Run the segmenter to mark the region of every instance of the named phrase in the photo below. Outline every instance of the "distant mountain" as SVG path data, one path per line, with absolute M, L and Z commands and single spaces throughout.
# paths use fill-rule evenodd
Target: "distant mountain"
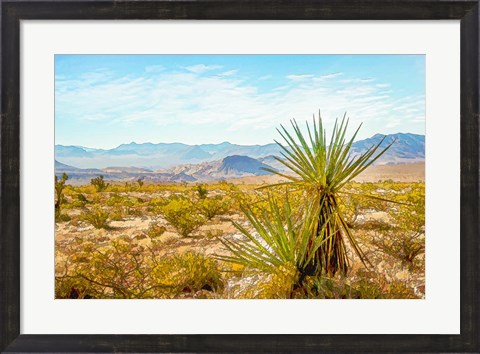
M 59 176 L 65 171 L 69 176 L 69 183 L 76 184 L 82 184 L 89 183 L 91 178 L 101 175 L 107 180 L 134 182 L 140 179 L 147 182 L 186 182 L 205 181 L 229 179 L 250 176 L 260 176 L 270 174 L 263 168 L 271 168 L 270 166 L 250 157 L 245 156 L 233 155 L 220 160 L 198 164 L 194 164 L 178 165 L 174 167 L 157 171 L 153 171 L 145 169 L 132 167 L 112 167 L 101 169 L 82 169 L 74 167 L 55 161 L 55 173 Z
M 232 155 L 234 156 L 229 156 L 223 159 L 222 163 L 219 169 L 219 171 L 223 172 L 227 175 L 250 174 L 258 176 L 260 175 L 271 174 L 263 169 L 267 168 L 271 168 L 271 167 L 255 159 L 246 156 Z
M 103 172 L 108 173 L 148 173 L 153 171 L 148 169 L 143 168 L 133 167 L 108 167 L 100 170 Z
M 270 166 L 270 167 L 280 171 L 285 170 L 285 165 L 284 165 L 276 159 L 275 155 L 271 155 L 257 159 L 261 162 L 266 165 Z
M 200 164 L 193 164 L 179 165 L 169 169 L 160 170 L 159 172 L 166 174 L 181 174 L 191 176 L 197 180 L 203 180 L 201 181 L 228 179 L 249 176 L 259 176 L 269 174 L 264 168 L 271 168 L 271 166 L 263 163 L 256 159 L 251 158 L 247 156 L 233 155 L 220 160 L 209 162 L 204 162 Z
M 168 181 L 177 182 L 193 182 L 197 180 L 196 178 L 184 173 L 180 173 L 175 175 L 174 175 L 169 178 Z
M 406 133 L 398 133 L 387 135 L 377 134 L 370 138 L 355 142 L 352 146 L 352 155 L 357 155 L 363 152 L 369 148 L 379 143 L 384 139 L 378 151 L 380 151 L 392 143 L 392 145 L 378 160 L 377 164 L 388 164 L 411 163 L 425 160 L 425 136 L 421 135 Z
M 62 163 L 56 160 L 55 161 L 55 171 L 58 171 L 62 173 L 65 172 L 68 174 L 79 173 L 101 173 L 102 171 L 103 170 L 95 169 L 82 169 L 65 164 Z
M 281 149 L 277 144 L 255 145 L 240 145 L 224 142 L 217 144 L 188 145 L 181 143 L 145 143 L 139 144 L 132 142 L 128 144 L 122 144 L 112 149 L 96 149 L 78 146 L 55 145 L 55 159 L 65 164 L 82 168 L 93 168 L 102 169 L 110 166 L 143 168 L 148 170 L 169 169 L 182 165 L 211 163 L 235 156 L 242 156 L 251 158 L 275 168 L 283 168 L 281 164 L 275 160 L 273 156 L 280 156 Z M 386 146 L 391 142 L 395 140 L 393 145 L 375 164 L 390 164 L 407 163 L 425 161 L 425 136 L 407 133 L 396 134 L 386 135 L 382 147 Z M 359 154 L 381 140 L 385 135 L 377 134 L 369 138 L 355 142 L 352 147 L 352 154 Z
M 212 155 L 204 150 L 199 146 L 192 146 L 182 155 L 183 159 L 188 160 L 197 160 L 202 161 L 210 159 Z
M 277 144 L 257 145 L 239 145 L 226 142 L 215 144 L 190 145 L 179 143 L 158 143 L 160 144 L 146 143 L 138 144 L 134 142 L 127 144 L 122 144 L 115 148 L 107 150 L 99 149 L 94 149 L 76 146 L 67 146 L 59 145 L 55 146 L 55 155 L 56 159 L 64 163 L 81 168 L 105 168 L 109 166 L 118 166 L 122 167 L 133 166 L 151 169 L 167 168 L 182 164 L 209 162 L 220 160 L 228 156 L 237 155 L 248 156 L 252 158 L 258 158 L 278 153 L 280 149 Z
M 56 145 L 55 148 L 55 158 L 59 157 L 60 158 L 65 157 L 69 158 L 74 157 L 89 157 L 91 156 L 90 151 L 86 151 L 84 148 L 75 146 L 70 146 Z

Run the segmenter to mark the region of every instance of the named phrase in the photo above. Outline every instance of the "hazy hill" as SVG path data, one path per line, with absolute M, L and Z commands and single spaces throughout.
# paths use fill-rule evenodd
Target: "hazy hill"
M 280 156 L 281 149 L 277 144 L 255 145 L 239 145 L 226 142 L 215 144 L 190 145 L 179 143 L 146 143 L 138 144 L 134 142 L 127 144 L 122 144 L 112 149 L 97 149 L 78 146 L 71 146 L 55 145 L 55 158 L 62 163 L 79 168 L 95 168 L 102 169 L 110 166 L 143 168 L 154 170 L 172 168 L 179 165 L 198 164 L 217 161 L 234 156 L 243 156 L 258 160 L 275 168 L 280 166 L 273 156 Z M 390 164 L 420 162 L 425 160 L 425 136 L 407 133 L 387 135 L 382 147 L 395 140 L 394 145 L 375 164 Z M 376 134 L 370 138 L 358 141 L 353 144 L 352 153 L 357 154 L 363 152 L 375 143 L 379 142 L 384 135 Z
M 219 171 L 223 172 L 227 175 L 245 174 L 262 175 L 269 174 L 269 172 L 265 171 L 264 168 L 269 168 L 271 167 L 255 159 L 246 156 L 232 155 L 234 156 L 229 156 L 223 159 L 222 163 L 219 169 Z
M 359 154 L 371 147 L 377 144 L 384 138 L 380 148 L 384 148 L 393 142 L 393 145 L 383 154 L 379 160 L 380 164 L 410 163 L 424 161 L 425 157 L 425 136 L 423 135 L 400 133 L 387 135 L 377 134 L 370 138 L 355 142 L 352 147 L 352 154 Z
M 270 174 L 263 169 L 271 167 L 255 159 L 245 156 L 233 155 L 220 160 L 198 164 L 178 165 L 174 167 L 153 172 L 150 170 L 132 167 L 110 167 L 102 169 L 80 169 L 56 161 L 55 166 L 55 173 L 59 176 L 65 171 L 69 176 L 69 182 L 74 184 L 89 183 L 90 179 L 99 175 L 103 175 L 106 180 L 127 181 L 134 182 L 139 179 L 149 182 L 183 182 L 206 181 L 227 179 L 251 176 L 260 176 Z

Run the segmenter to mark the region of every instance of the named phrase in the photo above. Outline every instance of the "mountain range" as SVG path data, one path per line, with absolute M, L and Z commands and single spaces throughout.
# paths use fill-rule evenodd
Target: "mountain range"
M 134 142 L 128 144 L 123 144 L 113 149 L 97 149 L 78 146 L 71 146 L 55 145 L 55 170 L 58 175 L 65 172 L 72 178 L 81 180 L 88 179 L 94 175 L 103 174 L 106 179 L 127 180 L 140 178 L 152 181 L 166 181 L 189 182 L 200 180 L 214 180 L 247 176 L 263 175 L 268 173 L 263 169 L 268 167 L 280 170 L 285 168 L 274 156 L 280 156 L 281 149 L 277 144 L 257 145 L 239 145 L 226 142 L 215 144 L 189 145 L 180 143 L 148 143 L 138 144 Z M 370 147 L 384 139 L 381 145 L 382 148 L 394 142 L 390 149 L 377 160 L 375 164 L 396 164 L 420 162 L 425 160 L 425 136 L 408 133 L 400 133 L 388 135 L 376 134 L 370 138 L 354 142 L 351 151 L 352 155 L 360 154 Z

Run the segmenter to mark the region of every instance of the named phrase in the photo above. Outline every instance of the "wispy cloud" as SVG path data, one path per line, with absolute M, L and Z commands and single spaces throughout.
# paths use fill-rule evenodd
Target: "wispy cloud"
M 314 77 L 314 75 L 310 74 L 292 74 L 290 75 L 286 75 L 287 79 L 294 81 L 300 81 L 308 79 Z
M 219 74 L 219 76 L 225 77 L 234 75 L 239 71 L 236 69 L 227 71 L 224 72 Z
M 356 77 L 339 72 L 321 75 L 305 74 L 294 74 L 277 78 L 276 86 L 264 90 L 257 79 L 245 80 L 237 76 L 238 69 L 225 68 L 220 74 L 212 71 L 222 69 L 221 65 L 198 64 L 179 70 L 166 70 L 160 65 L 146 68 L 142 74 L 115 75 L 107 71 L 92 71 L 73 78 L 62 75 L 56 76 L 56 114 L 59 119 L 66 118 L 78 122 L 103 122 L 112 126 L 127 127 L 144 126 L 151 130 L 155 127 L 175 127 L 179 129 L 196 131 L 202 125 L 216 129 L 221 126 L 225 135 L 231 133 L 233 137 L 240 137 L 247 141 L 255 136 L 254 131 L 269 132 L 257 134 L 270 142 L 279 124 L 288 123 L 289 119 L 296 118 L 300 121 L 310 118 L 320 108 L 327 124 L 331 124 L 334 118 L 342 116 L 345 111 L 352 119 L 352 126 L 368 120 L 370 129 L 364 133 L 368 135 L 410 124 L 421 125 L 424 114 L 424 95 L 407 95 L 401 96 L 385 92 L 384 88 L 395 89 L 384 83 L 379 83 L 373 78 Z
M 320 76 L 315 78 L 314 80 L 319 81 L 324 81 L 335 78 L 344 74 L 340 72 L 336 72 L 336 73 L 327 74 L 323 75 Z
M 218 69 L 222 68 L 222 67 L 218 65 L 214 65 L 196 64 L 198 65 L 194 65 L 186 67 L 185 69 L 193 73 L 199 74 L 204 72 Z

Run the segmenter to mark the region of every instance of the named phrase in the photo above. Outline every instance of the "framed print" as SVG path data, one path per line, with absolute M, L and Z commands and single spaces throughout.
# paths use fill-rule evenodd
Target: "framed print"
M 478 351 L 478 1 L 409 1 L 263 2 L 240 1 L 64 2 L 4 1 L 2 5 L 1 250 L 1 349 L 7 352 L 100 351 L 144 352 L 287 351 Z

